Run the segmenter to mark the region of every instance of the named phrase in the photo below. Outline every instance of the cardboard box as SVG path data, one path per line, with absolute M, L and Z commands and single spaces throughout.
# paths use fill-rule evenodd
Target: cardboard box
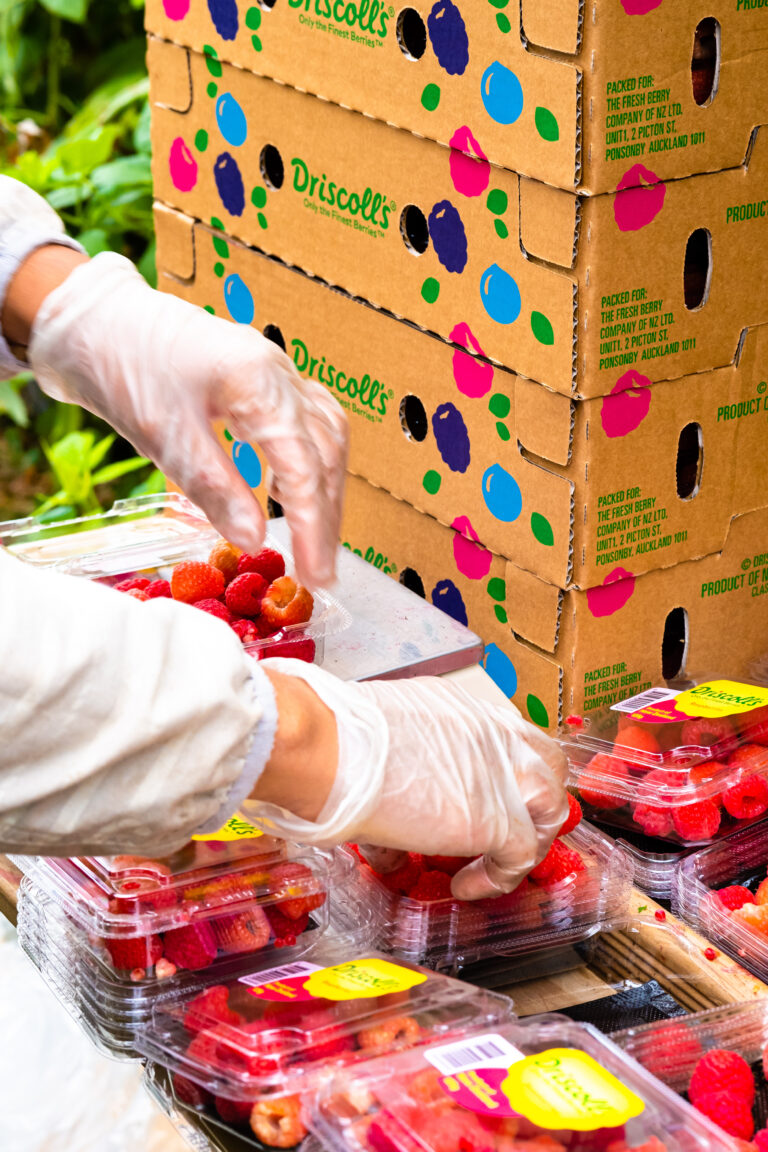
M 768 321 L 768 198 L 768 129 L 759 130 L 745 167 L 586 199 L 467 159 L 436 144 L 230 66 L 219 67 L 213 80 L 205 57 L 157 40 L 150 42 L 155 192 L 159 199 L 206 222 L 217 220 L 225 233 L 264 250 L 564 394 L 594 397 L 625 387 L 627 381 L 669 379 L 732 363 L 743 328 Z M 230 311 L 238 318 L 236 295 Z
M 525 716 L 547 728 L 572 713 L 588 712 L 651 686 L 682 669 L 726 676 L 740 676 L 768 650 L 768 509 L 735 518 L 723 552 L 586 591 L 563 591 L 536 578 L 361 479 L 349 477 L 341 541 L 367 558 L 382 558 L 379 565 L 467 624 L 486 641 L 485 667 Z
M 227 296 L 233 288 L 249 299 L 253 325 L 279 338 L 301 374 L 325 383 L 348 413 L 351 435 L 349 470 L 443 522 L 474 533 L 493 551 L 559 587 L 597 585 L 618 565 L 637 574 L 722 550 L 734 515 L 768 504 L 768 326 L 747 331 L 736 365 L 601 399 L 574 401 L 478 359 L 277 262 L 170 209 L 160 206 L 155 209 L 160 287 L 227 317 Z
M 257 4 L 247 0 L 147 0 L 146 20 L 149 31 L 255 73 L 272 78 L 438 141 L 486 155 L 492 162 L 559 187 L 599 192 L 615 189 L 636 163 L 644 165 L 665 180 L 741 164 L 753 127 L 766 120 L 765 78 L 768 67 L 768 11 L 760 0 L 702 3 L 698 0 L 623 0 L 584 3 L 579 0 L 445 0 L 396 8 L 381 0 L 282 0 Z

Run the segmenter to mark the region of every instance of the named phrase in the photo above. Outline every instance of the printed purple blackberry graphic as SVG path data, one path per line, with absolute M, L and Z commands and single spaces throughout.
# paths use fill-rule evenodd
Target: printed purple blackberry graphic
M 238 217 L 242 215 L 245 207 L 245 191 L 242 176 L 236 161 L 230 153 L 224 152 L 217 157 L 214 168 L 214 177 L 219 196 L 224 207 L 230 215 Z
M 239 26 L 238 11 L 236 0 L 207 0 L 209 11 L 216 30 L 223 40 L 231 41 L 236 38 Z
M 459 212 L 448 200 L 443 200 L 433 206 L 428 219 L 429 235 L 439 260 L 448 272 L 462 273 L 466 265 L 468 254 L 466 234 Z
M 437 0 L 427 18 L 428 31 L 431 44 L 440 66 L 450 75 L 463 75 L 469 62 L 469 44 L 465 25 L 458 7 L 450 0 Z
M 431 595 L 432 603 L 441 610 L 458 622 L 466 626 L 469 622 L 465 604 L 458 588 L 451 580 L 447 578 L 438 582 L 433 589 Z
M 462 415 L 458 408 L 450 402 L 440 404 L 433 415 L 431 423 L 437 446 L 444 463 L 452 472 L 465 473 L 470 463 L 470 442 L 468 432 Z

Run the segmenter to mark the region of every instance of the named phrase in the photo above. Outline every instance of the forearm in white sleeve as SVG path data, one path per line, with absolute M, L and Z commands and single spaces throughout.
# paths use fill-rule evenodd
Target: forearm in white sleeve
M 0 850 L 24 854 L 65 855 L 125 852 L 156 855 L 176 849 L 194 833 L 219 827 L 251 791 L 270 756 L 276 729 L 275 697 L 270 682 L 255 660 L 244 653 L 235 634 L 200 610 L 166 599 L 141 602 L 91 582 L 35 569 L 0 551 Z
M 37 248 L 50 244 L 60 244 L 82 252 L 82 246 L 65 235 L 64 226 L 60 218 L 45 200 L 26 185 L 7 176 L 0 176 L 0 311 L 1 315 L 9 285 L 21 264 Z M 6 379 L 29 367 L 14 355 L 0 330 L 0 379 Z

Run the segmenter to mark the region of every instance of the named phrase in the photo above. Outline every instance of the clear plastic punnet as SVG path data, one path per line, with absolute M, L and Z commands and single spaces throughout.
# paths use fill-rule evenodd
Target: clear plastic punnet
M 319 948 L 308 958 L 204 988 L 200 994 L 160 1002 L 154 1009 L 150 1025 L 137 1036 L 137 1047 L 145 1056 L 171 1070 L 174 1095 L 181 1102 L 250 1136 L 258 1146 L 294 1147 L 307 1137 L 307 1115 L 319 1084 L 338 1067 L 361 1067 L 376 1056 L 394 1057 L 402 1049 L 455 1039 L 470 1028 L 492 1028 L 512 1017 L 512 1002 L 507 998 L 369 950 L 343 960 L 336 949 L 325 955 Z
M 352 864 L 344 853 L 323 851 L 257 835 L 251 827 L 248 839 L 194 839 L 171 856 L 155 859 L 133 856 L 63 858 L 13 857 L 14 861 L 80 930 L 81 943 L 112 982 L 155 989 L 184 972 L 214 972 L 234 959 L 257 958 L 260 965 L 284 954 L 299 955 L 317 941 L 329 926 L 331 902 L 350 902 L 361 926 L 368 923 L 368 914 L 355 890 L 360 887 Z M 246 831 L 248 825 L 234 817 L 238 836 Z
M 160 595 L 171 596 L 165 582 L 170 581 L 175 566 L 186 561 L 207 561 L 221 539 L 200 510 L 183 496 L 171 492 L 117 501 L 108 512 L 47 525 L 34 517 L 0 523 L 0 544 L 25 563 L 91 579 L 112 586 L 132 583 L 134 592 L 144 592 L 150 599 Z M 239 603 L 239 611 L 229 611 L 221 602 L 222 627 L 227 627 L 238 619 L 251 620 L 253 626 L 241 625 L 239 632 L 245 650 L 252 656 L 289 656 L 310 661 L 322 661 L 325 637 L 344 630 L 352 619 L 336 598 L 323 590 L 314 591 L 310 619 L 291 623 L 291 606 L 284 603 L 291 589 L 283 588 L 274 594 L 271 616 L 256 603 Z M 290 577 L 294 561 L 289 552 L 268 535 L 264 545 L 282 557 L 284 572 Z M 223 587 L 206 591 L 198 600 L 221 600 L 225 591 Z M 277 577 L 277 570 L 266 579 L 265 588 Z M 234 572 L 228 569 L 224 580 L 230 582 Z
M 436 898 L 408 896 L 393 887 L 393 874 L 377 874 L 364 859 L 356 855 L 357 866 L 370 888 L 370 902 L 376 909 L 375 920 L 383 925 L 377 944 L 384 951 L 439 970 L 455 972 L 469 965 L 496 956 L 514 957 L 563 947 L 590 936 L 607 923 L 624 917 L 632 880 L 632 865 L 628 856 L 607 836 L 583 822 L 563 839 L 570 871 L 547 878 L 524 880 L 512 894 L 465 903 L 447 895 Z
M 676 913 L 762 980 L 768 983 L 768 820 L 698 851 L 683 860 L 677 873 L 673 906 Z
M 475 1031 L 452 1042 L 423 1048 L 356 1067 L 342 1068 L 320 1089 L 311 1119 L 312 1130 L 334 1152 L 457 1152 L 463 1149 L 480 1149 L 484 1152 L 593 1152 L 610 1149 L 615 1152 L 687 1152 L 730 1148 L 716 1128 L 592 1027 L 554 1014 Z
M 759 820 L 768 813 L 768 686 L 715 678 L 686 681 L 683 685 L 658 687 L 579 716 L 570 716 L 558 735 L 569 760 L 571 788 L 582 803 L 587 818 L 684 847 L 704 845 Z

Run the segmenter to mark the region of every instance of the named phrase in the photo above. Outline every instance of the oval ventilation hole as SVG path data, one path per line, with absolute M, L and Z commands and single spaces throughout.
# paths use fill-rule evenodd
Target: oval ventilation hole
M 428 433 L 428 420 L 426 411 L 422 402 L 417 396 L 410 394 L 403 398 L 400 405 L 399 414 L 401 427 L 406 437 L 417 442 L 424 442 Z
M 672 680 L 681 675 L 684 669 L 688 645 L 688 618 L 686 610 L 680 606 L 672 609 L 666 618 L 662 643 L 662 675 L 665 680 Z
M 427 33 L 425 24 L 420 14 L 414 8 L 405 8 L 398 15 L 396 27 L 396 38 L 401 51 L 408 59 L 419 60 L 425 53 L 427 41 Z
M 695 31 L 691 67 L 693 96 L 696 104 L 701 106 L 711 103 L 717 92 L 719 79 L 721 32 L 719 21 L 711 17 L 701 21 Z
M 285 339 L 279 326 L 271 324 L 267 324 L 263 330 L 263 335 L 269 340 L 277 345 L 284 351 L 286 351 Z
M 706 302 L 709 294 L 712 268 L 711 251 L 711 234 L 706 228 L 697 229 L 689 236 L 686 247 L 684 270 L 684 295 L 685 305 L 688 310 L 696 310 Z
M 267 186 L 276 190 L 282 187 L 284 180 L 284 167 L 281 155 L 277 147 L 271 144 L 266 144 L 261 151 L 259 159 L 259 165 L 262 177 Z
M 426 599 L 424 584 L 416 569 L 407 567 L 400 572 L 398 579 L 400 583 L 419 596 L 423 599 Z
M 267 519 L 274 519 L 284 517 L 284 510 L 280 504 L 270 496 L 267 498 Z
M 427 220 L 424 214 L 418 206 L 410 204 L 403 209 L 400 219 L 400 232 L 406 247 L 415 255 L 420 255 L 427 251 L 429 243 L 429 229 Z
M 703 439 L 701 426 L 697 423 L 693 422 L 686 425 L 682 430 L 679 437 L 676 464 L 676 480 L 677 494 L 681 499 L 686 500 L 693 498 L 699 491 L 703 464 Z

